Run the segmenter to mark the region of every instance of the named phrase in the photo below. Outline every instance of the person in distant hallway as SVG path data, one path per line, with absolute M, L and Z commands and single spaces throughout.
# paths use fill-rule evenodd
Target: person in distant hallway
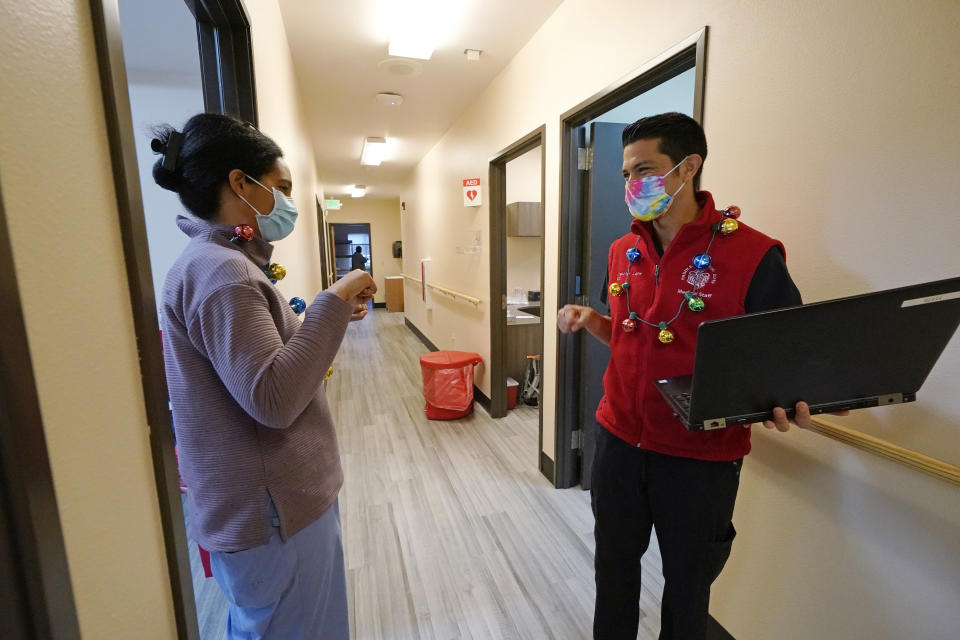
M 212 572 L 230 604 L 226 636 L 231 639 L 347 639 L 349 632 L 344 562 L 337 497 L 343 480 L 336 437 L 323 383 L 350 321 L 362 319 L 377 287 L 368 274 L 356 270 L 315 296 L 310 304 L 296 296 L 288 302 L 274 284 L 286 274 L 282 266 L 270 262 L 274 243 L 292 233 L 297 216 L 291 174 L 278 145 L 253 127 L 228 116 L 201 113 L 187 121 L 182 133 L 166 125 L 157 130 L 151 147 L 162 156 L 152 170 L 157 185 L 177 193 L 193 217 L 178 217 L 177 225 L 191 240 L 168 273 L 163 290 L 164 355 L 182 476 L 187 488 L 189 535 L 211 553 Z
M 699 175 L 708 151 L 703 130 L 695 120 L 677 112 L 640 119 L 623 130 L 623 170 L 627 208 L 633 217 L 628 233 L 611 244 L 608 257 L 610 316 L 604 316 L 591 307 L 568 305 L 559 310 L 558 327 L 563 334 L 584 329 L 611 348 L 610 362 L 603 378 L 604 395 L 595 414 L 600 424 L 592 473 L 591 501 L 595 517 L 595 559 L 596 593 L 594 637 L 601 640 L 635 639 L 638 631 L 641 578 L 640 562 L 655 526 L 660 549 L 664 576 L 660 640 L 702 640 L 706 635 L 711 585 L 724 567 L 735 535 L 732 518 L 743 457 L 750 451 L 750 426 L 695 432 L 685 428 L 656 390 L 653 380 L 692 373 L 697 327 L 703 321 L 801 304 L 801 297 L 788 272 L 782 244 L 739 222 L 739 208 L 717 209 L 711 193 L 699 190 Z M 764 426 L 786 432 L 791 425 L 781 407 Z M 801 401 L 796 407 L 795 425 L 809 426 L 810 408 Z M 714 383 L 736 390 L 737 380 L 718 380 Z
M 362 254 L 362 248 L 358 246 L 355 252 L 351 255 L 352 261 L 352 270 L 364 270 L 367 262 L 367 258 Z

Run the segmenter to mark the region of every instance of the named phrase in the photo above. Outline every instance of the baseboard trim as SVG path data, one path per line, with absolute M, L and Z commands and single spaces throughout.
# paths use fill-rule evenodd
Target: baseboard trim
M 539 469 L 544 476 L 553 484 L 555 471 L 554 461 L 545 453 L 541 450 L 539 458 Z
M 408 329 L 431 351 L 438 351 L 439 348 L 427 338 L 425 334 L 418 329 L 408 318 L 404 318 L 404 322 Z
M 480 388 L 474 385 L 474 394 L 476 401 L 480 403 L 482 407 L 486 410 L 489 415 L 491 407 L 491 402 L 490 398 L 485 395 L 480 389 Z

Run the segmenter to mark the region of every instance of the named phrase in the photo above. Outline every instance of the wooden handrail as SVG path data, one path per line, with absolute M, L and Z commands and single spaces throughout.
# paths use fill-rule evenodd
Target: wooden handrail
M 830 422 L 815 416 L 809 429 L 830 438 L 881 457 L 888 459 L 926 474 L 960 486 L 960 466 L 905 448 L 890 442 L 838 424 Z M 442 293 L 479 305 L 481 300 L 440 286 L 427 283 L 429 287 Z M 402 273 L 405 279 L 421 284 L 421 279 Z
M 820 434 L 868 452 L 888 459 L 926 474 L 960 485 L 960 466 L 905 448 L 890 442 L 838 424 L 830 422 L 815 416 L 809 429 Z
M 478 307 L 482 303 L 481 299 L 465 294 L 437 285 L 428 282 L 427 286 L 434 290 L 449 296 L 455 299 L 461 299 Z M 422 285 L 422 280 L 420 279 L 405 273 L 401 273 L 401 276 L 406 279 Z

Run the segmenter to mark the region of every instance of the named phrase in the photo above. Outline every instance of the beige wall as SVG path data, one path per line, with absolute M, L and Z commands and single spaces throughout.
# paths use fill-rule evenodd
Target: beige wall
M 378 288 L 374 301 L 378 303 L 386 302 L 384 277 L 401 275 L 401 260 L 393 258 L 392 247 L 394 241 L 401 240 L 401 221 L 400 202 L 397 198 L 387 199 L 364 198 L 342 198 L 342 209 L 326 212 L 326 224 L 349 223 L 370 223 L 372 263 L 373 276 Z
M 309 303 L 322 287 L 317 212 L 317 194 L 323 192 L 317 177 L 315 161 L 298 87 L 295 79 L 291 54 L 277 0 L 245 1 L 245 7 L 252 26 L 251 31 L 260 130 L 275 140 L 281 147 L 290 166 L 294 184 L 294 196 L 299 213 L 295 231 L 287 238 L 275 244 L 273 260 L 286 266 L 287 276 L 278 284 L 287 299 L 298 295 Z
M 524 298 L 529 291 L 536 291 L 540 289 L 541 283 L 541 263 L 542 237 L 508 237 L 506 242 L 507 250 L 507 296 L 512 300 L 515 296 L 515 289 L 522 289 Z
M 411 184 L 402 192 L 401 199 L 407 206 L 403 215 L 403 272 L 419 276 L 421 260 L 430 258 L 429 279 L 435 284 L 484 300 L 480 307 L 445 295 L 431 295 L 433 309 L 427 309 L 420 297 L 420 285 L 405 280 L 405 316 L 440 349 L 466 350 L 478 353 L 485 361 L 475 369 L 475 383 L 489 397 L 490 320 L 489 287 L 489 234 L 487 202 L 489 198 L 488 167 L 478 157 L 488 158 L 487 141 L 481 136 L 462 137 L 453 133 L 462 127 L 457 125 L 427 154 L 414 171 Z M 481 208 L 463 206 L 462 179 L 481 177 L 484 204 Z M 479 252 L 457 252 L 457 246 L 473 246 L 471 232 L 479 232 L 481 240 Z
M 174 619 L 148 437 L 148 432 L 101 97 L 88 3 L 39 0 L 27 4 L 2 3 L 0 14 L 0 176 L 56 492 L 82 637 L 92 639 L 175 638 Z
M 740 0 L 701 0 L 678 4 L 567 0 L 420 163 L 402 197 L 409 206 L 404 226 L 405 270 L 428 254 L 445 284 L 485 299 L 481 309 L 439 299 L 430 313 L 408 295 L 407 316 L 442 348 L 454 341 L 489 358 L 488 208 L 462 209 L 459 179 L 487 175 L 489 157 L 537 127 L 546 124 L 546 251 L 545 318 L 557 307 L 560 114 L 706 25 L 710 25 L 704 119 L 710 146 L 703 182 L 721 202 L 741 205 L 745 221 L 785 241 L 794 278 L 809 301 L 957 275 L 955 255 L 960 219 L 952 212 L 960 196 L 954 157 L 960 138 L 956 118 L 960 95 L 960 5 L 953 0 L 894 1 L 869 5 L 851 0 L 798 3 L 747 3 Z M 738 638 L 947 637 L 959 627 L 960 495 L 956 488 L 810 433 L 771 434 L 760 430 L 745 468 L 736 521 L 741 532 L 728 568 L 714 589 L 713 610 Z M 960 412 L 954 399 L 960 378 L 960 345 L 955 337 L 914 405 L 860 413 L 846 422 L 958 463 L 960 459 Z M 544 424 L 555 423 L 556 328 L 546 323 Z M 453 239 L 464 228 L 483 229 L 483 251 L 476 262 L 452 251 Z M 543 449 L 553 455 L 554 434 L 546 428 Z M 478 382 L 488 393 L 490 380 L 484 373 Z
M 507 297 L 512 297 L 515 289 L 520 288 L 526 291 L 539 290 L 541 285 L 541 265 L 542 237 L 508 237 L 506 242 L 507 250 Z M 505 194 L 507 203 L 520 202 L 540 202 L 542 196 L 541 147 L 537 147 L 505 164 L 506 177 Z

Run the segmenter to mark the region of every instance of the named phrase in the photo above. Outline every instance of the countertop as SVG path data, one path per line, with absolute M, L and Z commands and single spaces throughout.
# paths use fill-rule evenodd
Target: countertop
M 541 307 L 541 301 L 529 301 L 524 298 L 507 297 L 507 326 L 514 325 L 539 324 L 543 321 L 540 316 L 520 311 L 519 308 L 526 307 Z

